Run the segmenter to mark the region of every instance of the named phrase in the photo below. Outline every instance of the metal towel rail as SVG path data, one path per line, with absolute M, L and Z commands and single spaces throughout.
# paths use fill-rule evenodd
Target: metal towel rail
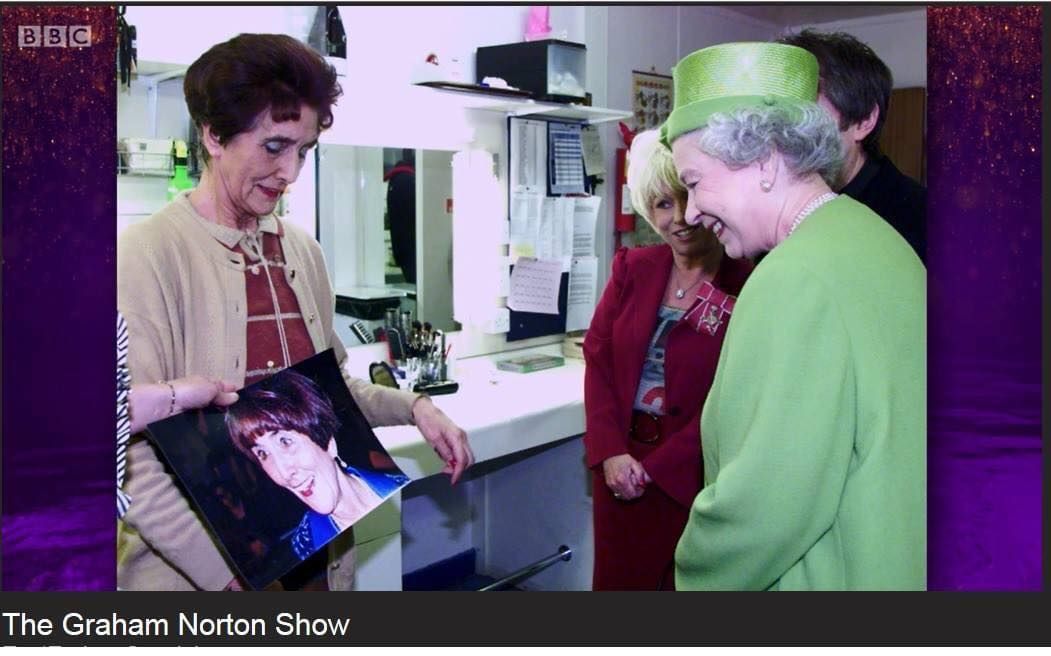
M 561 545 L 556 553 L 520 569 L 504 578 L 497 581 L 478 590 L 479 591 L 495 591 L 513 585 L 530 577 L 549 567 L 559 561 L 564 561 L 568 562 L 572 556 L 572 551 L 567 545 Z

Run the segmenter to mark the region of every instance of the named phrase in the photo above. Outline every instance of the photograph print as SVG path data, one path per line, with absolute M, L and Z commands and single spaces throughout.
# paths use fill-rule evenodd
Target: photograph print
M 228 407 L 189 411 L 148 426 L 148 433 L 243 579 L 258 590 L 289 572 L 410 482 L 379 442 L 347 388 L 331 348 L 239 391 L 238 402 Z

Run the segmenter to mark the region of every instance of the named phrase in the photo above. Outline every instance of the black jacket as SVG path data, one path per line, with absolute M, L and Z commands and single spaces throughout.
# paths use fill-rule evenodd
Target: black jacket
M 875 158 L 869 157 L 857 175 L 840 191 L 864 204 L 882 217 L 905 238 L 926 266 L 926 188 L 911 178 L 900 172 L 886 155 Z

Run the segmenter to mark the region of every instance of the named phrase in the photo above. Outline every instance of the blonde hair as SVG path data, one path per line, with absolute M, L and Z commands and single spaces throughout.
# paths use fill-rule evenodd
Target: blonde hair
M 654 129 L 641 132 L 634 137 L 629 154 L 627 181 L 634 210 L 652 224 L 651 211 L 656 201 L 669 195 L 682 199 L 686 194 L 686 190 L 679 181 L 670 150 L 659 141 L 659 130 Z

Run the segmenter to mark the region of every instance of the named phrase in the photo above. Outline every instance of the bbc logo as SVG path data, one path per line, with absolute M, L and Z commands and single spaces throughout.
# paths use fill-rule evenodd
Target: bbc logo
M 60 26 L 18 25 L 18 44 L 19 48 L 36 47 L 62 47 L 81 48 L 91 46 L 91 25 L 64 25 Z

